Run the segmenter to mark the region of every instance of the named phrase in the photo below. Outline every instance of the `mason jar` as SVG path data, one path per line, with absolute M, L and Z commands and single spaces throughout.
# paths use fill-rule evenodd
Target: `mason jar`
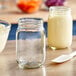
M 41 66 L 45 61 L 46 53 L 46 49 L 45 36 L 45 32 L 43 26 L 43 20 L 39 18 L 20 18 L 18 24 L 18 28 L 16 34 L 16 52 L 17 60 L 19 67 L 23 69 L 26 68 L 36 68 Z
M 63 48 L 70 47 L 72 43 L 72 27 L 73 21 L 72 20 L 71 9 L 69 7 L 61 6 L 52 6 L 54 7 L 50 7 L 49 11 L 48 24 L 48 46 L 51 48 L 58 49 Z

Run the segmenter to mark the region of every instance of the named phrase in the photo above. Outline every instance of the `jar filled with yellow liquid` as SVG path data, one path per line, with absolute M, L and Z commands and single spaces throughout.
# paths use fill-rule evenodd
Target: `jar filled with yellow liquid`
M 70 47 L 72 43 L 72 27 L 73 21 L 72 23 L 71 9 L 67 7 L 63 6 L 52 6 L 54 7 L 50 7 L 49 10 L 48 25 L 48 46 L 51 48 L 58 49 Z

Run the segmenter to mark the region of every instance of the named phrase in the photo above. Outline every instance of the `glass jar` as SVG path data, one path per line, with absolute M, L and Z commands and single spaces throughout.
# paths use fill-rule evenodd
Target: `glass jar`
M 17 0 L 16 3 L 18 8 L 24 12 L 27 13 L 33 13 L 39 10 L 42 2 L 42 0 Z
M 7 22 L 3 20 L 0 20 L 0 52 L 2 52 L 4 50 L 8 37 L 10 30 L 11 25 Z
M 55 7 L 50 7 L 49 11 L 48 24 L 48 45 L 51 49 L 53 46 L 55 50 L 57 48 L 58 49 L 63 48 L 70 47 L 72 43 L 72 27 L 73 21 L 72 23 L 71 9 L 67 7 L 63 6 L 55 6 L 57 7 L 53 6 Z
M 46 48 L 45 43 L 45 35 L 43 25 L 43 20 L 39 18 L 21 18 L 20 20 L 19 18 L 18 26 L 19 24 L 16 34 L 16 48 L 17 60 L 19 67 L 23 69 L 26 68 L 35 68 L 39 67 L 44 63 L 46 55 L 46 50 L 45 46 Z

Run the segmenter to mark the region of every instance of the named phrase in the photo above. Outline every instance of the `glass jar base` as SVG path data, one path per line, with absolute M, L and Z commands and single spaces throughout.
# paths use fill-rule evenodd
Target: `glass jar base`
M 49 46 L 47 47 L 53 50 L 57 50 L 66 49 L 70 47 L 59 47 Z
M 17 60 L 19 68 L 24 69 L 30 69 L 39 68 L 42 64 L 39 63 L 41 62 L 31 62 L 23 63 L 19 63 Z

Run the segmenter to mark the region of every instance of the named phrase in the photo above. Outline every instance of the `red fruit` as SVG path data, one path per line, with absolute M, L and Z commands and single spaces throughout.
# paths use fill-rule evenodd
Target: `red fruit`
M 28 1 L 20 0 L 20 2 L 18 2 L 17 6 L 24 12 L 28 13 L 32 13 L 37 11 L 38 10 L 40 6 L 41 0 L 32 0 Z

